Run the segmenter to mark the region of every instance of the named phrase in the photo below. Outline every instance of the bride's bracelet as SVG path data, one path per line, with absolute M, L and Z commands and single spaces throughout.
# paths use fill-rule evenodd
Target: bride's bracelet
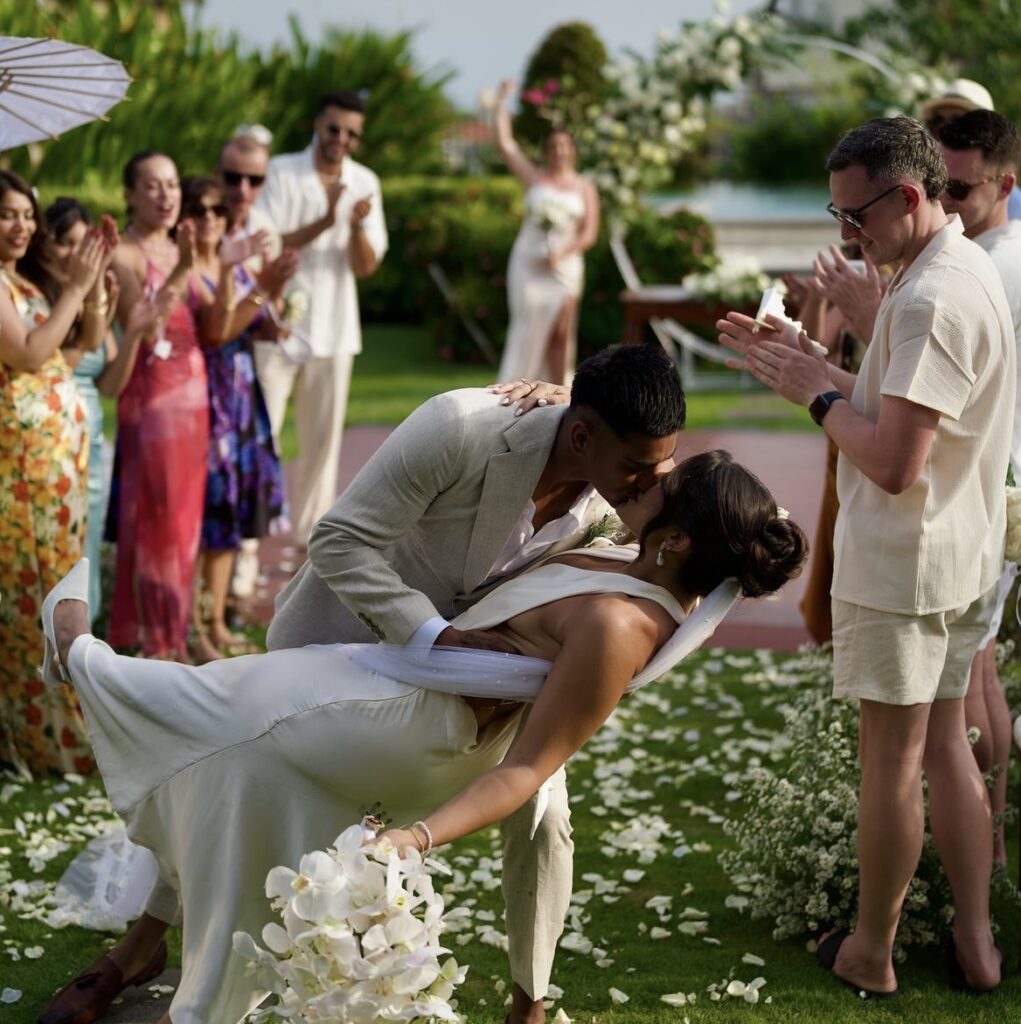
M 419 820 L 406 827 L 415 837 L 423 856 L 427 855 L 432 850 L 434 845 L 432 835 L 430 830 L 424 821 Z M 424 846 L 422 846 L 417 830 L 420 829 L 425 840 Z

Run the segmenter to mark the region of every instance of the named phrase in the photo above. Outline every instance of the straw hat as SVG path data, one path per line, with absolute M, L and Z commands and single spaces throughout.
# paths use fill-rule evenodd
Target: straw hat
M 994 111 L 993 101 L 989 92 L 984 86 L 972 80 L 962 78 L 950 82 L 942 93 L 922 103 L 920 109 L 922 120 L 929 120 L 937 109 L 951 106 L 962 113 L 979 109 Z

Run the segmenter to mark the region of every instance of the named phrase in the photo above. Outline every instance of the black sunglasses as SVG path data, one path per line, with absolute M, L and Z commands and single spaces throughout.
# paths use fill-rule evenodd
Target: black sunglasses
M 329 124 L 324 127 L 328 134 L 339 137 L 342 133 L 346 133 L 349 139 L 355 142 L 359 142 L 362 138 L 362 133 L 358 131 L 341 125 Z
M 221 175 L 225 184 L 229 186 L 239 186 L 246 179 L 252 188 L 257 188 L 264 184 L 266 175 L 250 174 L 232 170 L 221 169 Z
M 831 202 L 826 206 L 826 210 L 840 223 L 846 223 L 859 230 L 863 229 L 864 223 L 862 216 L 867 209 L 901 187 L 898 183 L 882 193 L 858 209 L 843 210 L 839 209 Z
M 966 200 L 972 190 L 977 187 L 984 184 L 1001 180 L 1004 175 L 1002 174 L 985 178 L 979 181 L 970 183 L 955 179 L 949 179 L 943 192 L 956 201 L 962 201 Z
M 191 217 L 202 218 L 211 212 L 218 218 L 226 218 L 228 215 L 228 208 L 224 203 L 212 204 L 204 204 L 200 202 L 187 207 L 185 214 Z

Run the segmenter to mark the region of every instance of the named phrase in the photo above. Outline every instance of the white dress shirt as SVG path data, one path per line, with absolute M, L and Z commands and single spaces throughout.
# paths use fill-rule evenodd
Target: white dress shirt
M 313 355 L 319 357 L 359 353 L 362 349 L 359 310 L 355 277 L 349 261 L 348 248 L 351 236 L 350 216 L 354 203 L 369 196 L 372 201 L 370 213 L 363 219 L 361 228 L 378 260 L 383 259 L 388 243 L 379 179 L 370 169 L 349 158 L 344 158 L 340 178 L 345 188 L 338 202 L 336 222 L 300 250 L 299 268 L 288 290 L 304 290 L 309 296 L 309 309 L 305 319 L 299 326 L 310 338 Z M 314 163 L 313 147 L 300 152 L 277 156 L 270 161 L 266 183 L 257 201 L 257 208 L 264 212 L 279 234 L 285 235 L 323 217 L 327 211 L 326 193 Z
M 566 513 L 546 523 L 536 533 L 533 522 L 535 510 L 535 503 L 530 499 L 487 578 L 486 583 L 538 560 L 554 544 L 576 532 L 584 522 L 587 508 L 598 492 L 589 484 L 578 496 Z M 434 616 L 421 625 L 407 642 L 410 646 L 432 646 L 439 635 L 450 623 L 442 617 Z

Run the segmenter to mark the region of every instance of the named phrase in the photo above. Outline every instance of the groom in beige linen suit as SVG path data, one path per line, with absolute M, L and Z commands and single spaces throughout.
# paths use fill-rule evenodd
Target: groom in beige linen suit
M 267 640 L 271 649 L 322 643 L 371 641 L 374 636 L 390 643 L 467 645 L 446 620 L 506 576 L 553 553 L 580 545 L 591 526 L 611 509 L 646 492 L 670 461 L 684 418 L 684 397 L 672 363 L 658 348 L 618 345 L 583 362 L 575 379 L 570 406 L 539 408 L 520 418 L 495 395 L 476 389 L 450 392 L 427 401 L 391 434 L 312 532 L 307 562 L 279 597 Z M 541 1021 L 553 960 L 571 894 L 573 846 L 563 768 L 551 779 L 550 804 L 533 839 L 529 838 L 534 808 L 532 802 L 504 822 L 503 885 L 514 992 L 511 1023 Z
M 639 497 L 668 468 L 685 413 L 683 394 L 671 361 L 657 348 L 617 346 L 585 361 L 575 377 L 570 406 L 539 408 L 520 418 L 496 396 L 480 389 L 450 392 L 426 402 L 392 433 L 313 531 L 309 560 L 281 594 L 267 640 L 271 649 L 324 643 L 372 641 L 373 635 L 392 643 L 486 645 L 484 634 L 460 634 L 444 618 L 472 603 L 499 580 L 555 552 L 577 546 L 608 509 Z M 503 879 L 514 993 L 510 1024 L 536 1024 L 544 1019 L 543 1001 L 571 893 L 573 848 L 563 768 L 550 780 L 549 807 L 531 840 L 532 804 L 502 823 L 505 844 Z M 154 886 L 144 914 L 115 946 L 62 990 L 40 1014 L 41 1024 L 77 1024 L 98 1019 L 125 987 L 160 973 L 167 954 L 163 934 L 179 917 L 177 893 L 170 881 L 160 878 Z

